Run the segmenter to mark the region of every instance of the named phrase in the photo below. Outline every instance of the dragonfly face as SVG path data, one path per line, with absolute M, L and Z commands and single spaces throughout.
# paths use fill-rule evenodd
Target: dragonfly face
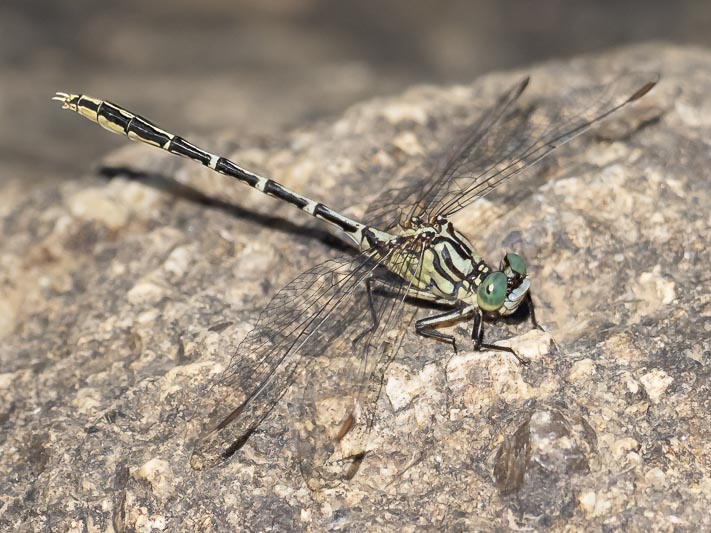
M 477 304 L 482 311 L 503 316 L 509 315 L 515 312 L 526 297 L 530 286 L 525 263 L 519 255 L 512 253 L 507 253 L 502 260 L 498 271 L 494 271 L 486 276 L 477 289 Z

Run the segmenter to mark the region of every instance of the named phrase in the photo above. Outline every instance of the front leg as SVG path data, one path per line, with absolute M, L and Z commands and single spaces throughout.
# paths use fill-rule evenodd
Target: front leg
M 533 303 L 531 294 L 529 289 L 526 294 L 525 300 L 527 305 L 530 319 L 533 327 L 541 331 L 545 331 L 540 325 L 537 320 L 535 314 L 534 304 Z
M 532 299 L 530 291 L 526 293 L 525 299 L 528 309 L 528 310 L 532 325 L 534 328 L 547 333 L 546 331 L 538 322 L 535 315 L 534 305 Z M 555 339 L 551 335 L 550 340 L 557 353 L 562 353 Z
M 472 333 L 472 338 L 474 341 L 474 350 L 479 351 L 485 349 L 497 351 L 503 351 L 512 354 L 518 361 L 521 365 L 526 366 L 530 364 L 529 360 L 520 356 L 510 347 L 499 346 L 492 344 L 487 344 L 482 342 L 483 338 L 483 316 L 480 309 L 477 309 L 474 315 L 474 321 Z
M 439 315 L 418 320 L 415 325 L 416 332 L 424 337 L 434 338 L 451 344 L 456 352 L 457 350 L 455 338 L 451 335 L 445 334 L 435 328 L 440 325 L 464 318 L 468 318 L 474 310 L 473 306 L 468 306 L 463 308 L 458 308 Z

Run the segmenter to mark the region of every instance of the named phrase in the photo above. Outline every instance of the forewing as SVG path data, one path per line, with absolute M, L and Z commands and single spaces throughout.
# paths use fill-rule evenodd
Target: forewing
M 388 231 L 399 224 L 406 226 L 413 215 L 425 211 L 427 206 L 433 203 L 441 191 L 446 190 L 454 172 L 468 156 L 474 147 L 511 108 L 528 84 L 530 78 L 524 78 L 504 92 L 493 107 L 483 113 L 476 123 L 465 131 L 456 142 L 443 153 L 432 159 L 436 162 L 434 170 L 428 175 L 407 177 L 392 184 L 374 199 L 369 206 L 363 220 L 370 225 Z
M 611 114 L 644 95 L 655 85 L 657 77 L 648 73 L 627 73 L 608 85 L 576 90 L 564 96 L 546 100 L 524 109 L 518 108 L 506 114 L 478 138 L 468 151 L 463 152 L 453 164 L 448 166 L 442 187 L 426 198 L 423 206 L 418 206 L 422 211 L 414 213 L 431 218 L 441 215 L 448 217 L 490 192 L 510 178 L 524 171 L 541 160 L 557 147 L 568 142 Z
M 355 256 L 345 256 L 325 262 L 303 273 L 279 291 L 261 313 L 256 325 L 240 344 L 228 367 L 209 393 L 221 401 L 211 415 L 206 426 L 208 430 L 198 441 L 191 459 L 192 468 L 200 469 L 215 465 L 238 450 L 285 393 L 301 369 L 310 366 L 314 357 L 327 352 L 330 346 L 356 318 L 350 315 L 361 313 L 363 308 L 358 287 L 371 272 L 379 266 L 376 249 Z
M 525 108 L 516 108 L 514 104 L 529 82 L 524 79 L 504 93 L 495 105 L 465 133 L 441 166 L 429 178 L 409 180 L 406 184 L 392 188 L 378 198 L 367 211 L 366 219 L 387 229 L 400 222 L 407 224 L 410 217 L 415 216 L 431 221 L 438 215 L 450 216 L 479 198 L 484 196 L 509 179 L 533 166 L 557 147 L 569 141 L 606 117 L 647 93 L 655 84 L 658 78 L 656 74 L 638 72 L 623 75 L 610 84 L 576 90 L 566 95 L 544 100 Z M 387 200 L 389 196 L 391 219 L 387 214 Z

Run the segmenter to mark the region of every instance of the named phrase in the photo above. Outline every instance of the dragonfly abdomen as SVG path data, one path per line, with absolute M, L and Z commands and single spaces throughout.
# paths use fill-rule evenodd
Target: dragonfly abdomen
M 130 139 L 152 145 L 174 154 L 186 157 L 220 173 L 236 179 L 261 192 L 284 201 L 315 217 L 328 222 L 344 232 L 357 244 L 361 243 L 364 225 L 340 214 L 323 204 L 301 195 L 274 181 L 248 171 L 226 158 L 212 154 L 194 145 L 182 138 L 160 128 L 148 120 L 112 103 L 85 95 L 57 93 L 56 100 L 60 101 L 65 109 L 69 109 L 98 124 L 108 131 L 129 137 Z

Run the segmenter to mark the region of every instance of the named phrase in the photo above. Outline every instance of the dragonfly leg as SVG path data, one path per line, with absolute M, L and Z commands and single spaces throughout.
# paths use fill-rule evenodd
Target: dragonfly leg
M 456 352 L 457 348 L 455 338 L 451 335 L 440 332 L 436 328 L 437 326 L 463 318 L 468 318 L 473 311 L 473 307 L 470 306 L 462 308 L 458 308 L 439 315 L 418 320 L 415 325 L 416 332 L 424 337 L 434 338 L 451 344 Z
M 538 322 L 535 315 L 534 305 L 532 299 L 531 293 L 527 292 L 525 300 L 528 307 L 529 314 L 531 321 L 533 327 L 541 331 L 546 332 L 546 331 Z M 555 339 L 551 335 L 551 341 L 557 353 L 562 353 Z
M 478 310 L 474 315 L 474 321 L 472 333 L 472 338 L 474 341 L 474 349 L 477 351 L 486 350 L 503 351 L 512 354 L 518 361 L 521 365 L 526 366 L 530 364 L 529 360 L 518 355 L 512 348 L 508 347 L 491 344 L 483 343 L 483 317 L 481 311 Z
M 371 316 L 372 325 L 363 331 L 356 337 L 352 340 L 352 347 L 356 346 L 362 339 L 376 330 L 379 325 L 379 317 L 375 307 L 373 296 L 373 289 L 374 283 L 379 280 L 376 276 L 372 275 L 367 277 L 365 281 L 368 304 Z
M 538 330 L 545 331 L 541 325 L 538 322 L 535 315 L 535 310 L 530 291 L 529 290 L 526 294 L 525 300 L 527 305 L 530 319 L 533 327 Z

